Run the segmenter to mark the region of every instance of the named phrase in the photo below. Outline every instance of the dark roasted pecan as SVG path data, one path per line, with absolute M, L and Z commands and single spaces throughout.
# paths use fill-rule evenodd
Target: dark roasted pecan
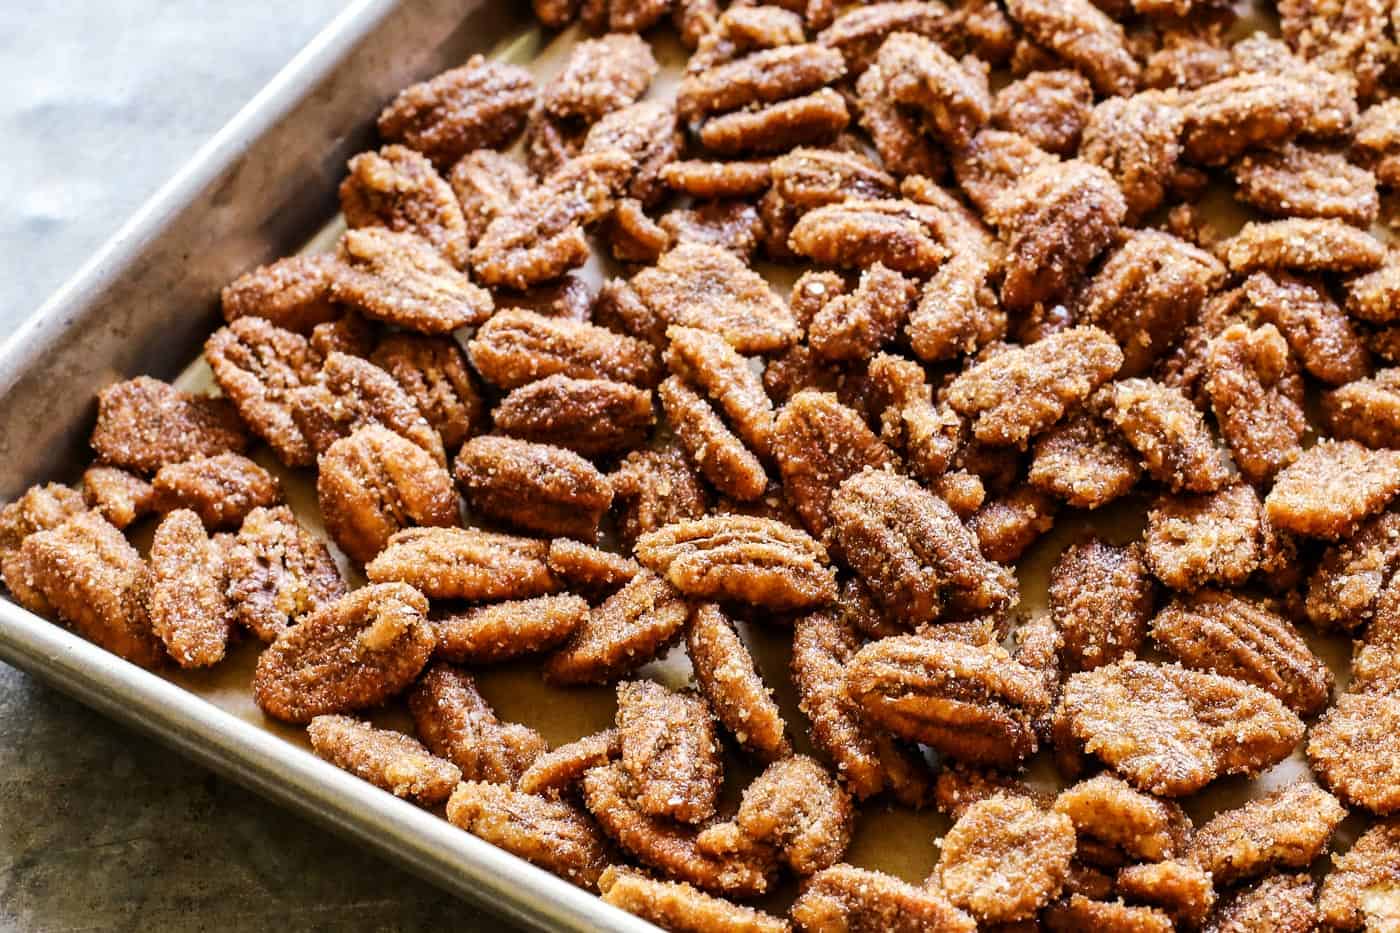
M 700 518 L 707 509 L 707 496 L 699 477 L 688 463 L 682 450 L 673 444 L 660 449 L 635 451 L 628 455 L 609 478 L 614 492 L 614 502 L 622 505 L 618 529 L 629 544 L 641 535 L 680 520 Z
M 1256 273 L 1245 282 L 1244 294 L 1254 318 L 1261 323 L 1271 323 L 1280 331 L 1308 373 L 1329 385 L 1340 385 L 1369 375 L 1370 363 L 1367 352 L 1346 315 L 1318 283 L 1284 274 Z
M 877 66 L 884 80 L 886 92 L 894 102 L 919 111 L 930 124 L 930 128 L 939 140 L 954 149 L 963 147 L 990 118 L 992 103 L 987 76 L 987 65 L 974 56 L 958 61 L 933 40 L 911 33 L 897 33 L 881 44 L 877 59 Z
M 462 208 L 466 229 L 466 239 L 469 247 L 474 246 L 493 220 L 533 191 L 537 183 L 525 165 L 513 157 L 488 149 L 481 149 L 469 153 L 452 168 L 448 180 Z

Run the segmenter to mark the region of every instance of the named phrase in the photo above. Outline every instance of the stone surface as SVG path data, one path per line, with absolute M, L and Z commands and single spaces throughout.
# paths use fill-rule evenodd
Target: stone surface
M 77 704 L 10 668 L 0 664 L 0 929 L 6 930 L 339 931 L 501 928 L 495 921 L 474 919 L 477 911 Z M 228 3 L 221 0 L 55 0 L 42 4 L 0 3 L 0 135 L 5 141 L 0 167 L 0 339 L 31 313 L 309 39 L 348 3 L 344 0 L 301 0 L 295 3 Z

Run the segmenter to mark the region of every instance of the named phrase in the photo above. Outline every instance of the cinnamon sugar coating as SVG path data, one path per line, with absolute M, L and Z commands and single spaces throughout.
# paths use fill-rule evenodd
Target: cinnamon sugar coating
M 447 818 L 454 825 L 586 889 L 592 889 L 612 860 L 606 841 L 588 815 L 573 804 L 520 792 L 502 784 L 474 781 L 459 784 L 447 804 Z
M 1400 400 L 1400 368 L 1387 368 L 1377 372 L 1374 378 L 1357 380 L 1323 394 L 1323 418 L 1331 434 L 1337 438 L 1358 441 L 1372 447 L 1385 448 L 1400 447 L 1400 409 L 1396 408 Z
M 1092 405 L 1100 415 L 1113 425 L 1139 456 L 1147 473 L 1173 491 L 1212 492 L 1229 482 L 1228 458 L 1217 446 L 1201 414 L 1181 391 L 1149 379 L 1126 379 L 1109 385 L 1096 395 Z
M 400 141 L 428 156 L 443 171 L 472 150 L 501 147 L 520 134 L 535 96 L 534 81 L 527 69 L 474 56 L 463 66 L 445 72 L 428 81 L 408 87 L 379 115 L 379 133 L 388 141 Z
M 287 256 L 247 272 L 225 287 L 221 293 L 221 308 L 225 321 L 230 322 L 240 317 L 251 316 L 266 318 L 276 326 L 306 335 L 317 325 L 335 320 L 341 312 L 330 296 L 337 262 L 332 254 Z
M 1400 710 L 1400 698 L 1384 694 L 1344 694 L 1315 724 L 1308 738 L 1307 749 L 1308 759 L 1320 781 L 1348 805 L 1364 808 L 1381 816 L 1400 811 Z
M 432 755 L 416 740 L 395 731 L 378 729 L 353 718 L 340 715 L 322 715 L 312 720 L 307 731 L 313 749 L 319 757 L 393 794 L 429 806 L 446 801 L 461 780 L 461 772 L 456 766 Z
M 1087 0 L 1057 3 L 1046 0 L 1012 0 L 1007 5 L 1007 12 L 1033 40 L 1083 72 L 1101 95 L 1109 96 L 1132 94 L 1140 79 L 1140 67 L 1128 50 L 1122 27 Z
M 621 754 L 616 730 L 612 728 L 592 734 L 540 754 L 526 771 L 521 775 L 517 787 L 523 793 L 549 797 L 558 797 L 575 786 L 587 771 L 616 759 Z
M 1073 154 L 1079 147 L 1080 137 L 1093 109 L 1093 90 L 1088 80 L 1076 71 L 1066 70 L 1037 71 L 1004 87 L 996 94 L 991 119 L 993 125 L 1000 129 L 1020 133 L 1045 151 L 1064 156 Z
M 1370 375 L 1370 363 L 1367 353 L 1346 315 L 1318 283 L 1286 274 L 1256 273 L 1245 282 L 1244 291 L 1253 315 L 1260 323 L 1274 323 L 1297 356 L 1302 367 L 1312 376 L 1330 385 L 1339 385 Z
M 660 177 L 672 190 L 701 199 L 749 198 L 763 194 L 771 184 L 770 162 L 754 160 L 716 161 L 678 160 L 664 165 Z
M 70 518 L 86 511 L 84 496 L 69 487 L 56 483 L 30 486 L 19 498 L 0 509 L 0 557 L 7 557 L 17 552 L 26 537 L 36 532 L 54 529 Z
M 919 111 L 939 140 L 954 148 L 963 147 L 991 117 L 992 101 L 987 78 L 987 66 L 974 56 L 960 62 L 948 53 L 935 41 L 912 33 L 900 32 L 889 37 L 880 47 L 877 59 L 888 95 L 894 102 Z
M 82 488 L 83 500 L 87 506 L 98 511 L 116 527 L 124 529 L 154 509 L 154 491 L 150 483 L 138 475 L 120 468 L 97 465 L 89 468 L 83 474 Z M 0 516 L 0 524 L 5 520 Z
M 1211 874 L 1188 859 L 1176 859 L 1149 864 L 1126 866 L 1118 872 L 1115 887 L 1120 896 L 1132 901 L 1147 903 L 1166 912 L 1180 925 L 1194 928 L 1199 926 L 1214 905 L 1216 896 Z
M 1229 895 L 1222 897 L 1202 928 L 1207 933 L 1263 933 L 1268 930 L 1283 933 L 1309 933 L 1317 928 L 1319 915 L 1316 902 L 1316 883 L 1305 874 L 1272 874 L 1250 885 L 1237 888 Z
M 842 76 L 846 66 L 839 51 L 816 44 L 787 44 L 753 53 L 685 76 L 677 91 L 677 106 L 682 118 L 692 120 L 745 108 L 762 107 L 813 92 Z
M 494 309 L 490 295 L 462 274 L 427 241 L 413 233 L 395 231 L 377 226 L 348 231 L 340 240 L 339 253 L 341 261 L 334 278 L 333 297 L 368 317 L 412 331 L 433 335 L 446 334 L 458 328 L 482 323 Z
M 560 588 L 557 580 L 547 565 L 548 543 L 542 540 L 454 527 L 408 528 L 391 536 L 386 545 L 364 569 L 371 582 L 402 582 L 414 587 L 432 599 L 495 600 L 528 598 L 551 593 Z
M 696 394 L 683 380 L 673 376 L 662 382 L 658 389 L 662 408 L 673 429 L 676 439 L 700 472 L 722 493 L 741 501 L 753 500 L 762 495 L 768 486 L 768 477 L 761 462 L 728 427 L 705 399 Z
M 803 892 L 790 911 L 798 929 L 811 933 L 831 929 L 849 930 L 853 933 L 873 933 L 877 931 L 904 933 L 931 930 L 971 933 L 977 929 L 976 921 L 951 903 L 945 894 L 936 887 L 911 885 L 891 875 L 859 868 L 843 863 L 818 873 L 804 885 Z
M 304 529 L 287 506 L 257 508 L 248 514 L 227 553 L 228 596 L 235 609 L 238 622 L 264 642 L 273 641 L 307 615 L 337 600 L 346 593 L 346 586 L 326 544 Z
M 1062 933 L 1090 929 L 1112 930 L 1116 933 L 1169 933 L 1176 928 L 1170 917 L 1156 908 L 1126 905 L 1121 901 L 1103 901 L 1090 898 L 1075 892 L 1067 899 L 1053 904 L 1043 912 L 1042 921 L 1047 929 L 1055 933 Z
M 150 377 L 143 376 L 114 384 L 98 393 L 98 417 L 90 442 L 98 458 L 104 463 L 142 473 L 153 473 L 161 467 L 196 457 L 243 451 L 249 443 L 244 429 L 228 400 L 187 394 Z
M 1364 228 L 1376 221 L 1379 209 L 1375 175 L 1365 169 L 1352 164 L 1341 153 L 1289 144 L 1272 152 L 1245 155 L 1233 168 L 1239 199 L 1273 216 L 1319 218 L 1337 218 Z
M 963 426 L 960 418 L 949 409 L 934 407 L 932 389 L 923 368 L 914 362 L 888 354 L 882 354 L 869 361 L 868 376 L 884 406 L 880 416 L 881 438 L 902 453 L 907 467 L 923 481 L 932 482 L 943 476 L 951 464 L 963 436 Z
M 673 326 L 665 331 L 668 342 L 665 358 L 668 366 L 674 374 L 701 390 L 719 406 L 744 442 L 763 458 L 771 457 L 773 442 L 773 405 L 763 387 L 760 377 L 754 373 L 747 358 L 742 356 L 720 335 L 710 331 L 691 327 Z
M 808 327 L 808 341 L 814 352 L 823 359 L 835 361 L 866 359 L 892 340 L 907 320 L 917 292 L 913 282 L 877 262 L 863 273 L 859 284 L 851 293 L 833 298 L 815 316 Z
M 255 462 L 238 454 L 225 453 L 210 457 L 197 457 L 161 468 L 152 481 L 155 510 L 164 512 L 180 508 L 193 509 L 209 529 L 235 529 L 254 508 L 274 506 L 282 499 L 279 481 Z
M 772 183 L 777 193 L 788 203 L 804 210 L 850 199 L 879 199 L 893 196 L 898 187 L 894 179 L 863 154 L 837 149 L 798 148 L 773 160 L 770 165 Z
M 1323 882 L 1318 908 L 1321 919 L 1328 928 L 1342 930 L 1359 930 L 1374 924 L 1383 925 L 1395 916 L 1394 883 L 1400 868 L 1400 823 L 1394 820 L 1378 822 L 1359 837 L 1348 852 L 1333 859 L 1335 868 Z
M 1279 474 L 1265 501 L 1265 515 L 1278 528 L 1304 536 L 1335 540 L 1349 535 L 1363 519 L 1380 510 L 1400 491 L 1400 452 L 1386 450 L 1372 451 L 1352 441 L 1322 441 L 1302 453 L 1295 462 Z
M 447 179 L 461 207 L 465 226 L 465 238 L 469 247 L 474 247 L 494 219 L 534 190 L 536 182 L 525 165 L 516 159 L 491 149 L 479 149 L 469 153 L 453 166 Z
M 590 539 L 595 535 L 599 520 L 611 505 L 612 491 L 605 477 L 585 459 L 565 449 L 505 437 L 483 436 L 467 441 L 454 462 L 454 476 L 472 509 L 483 516 L 530 531 Z
M 390 375 L 408 395 L 431 427 L 437 432 L 445 450 L 456 450 L 468 437 L 484 428 L 485 406 L 473 375 L 459 346 L 449 338 L 400 333 L 387 336 L 374 350 L 370 360 Z
M 1211 341 L 1207 349 L 1205 391 L 1221 432 L 1241 473 L 1252 483 L 1267 483 L 1301 454 L 1301 441 L 1306 425 L 1303 403 L 1303 382 L 1286 341 L 1272 323 L 1252 330 L 1240 323 L 1227 328 Z
M 680 635 L 688 615 L 688 609 L 680 593 L 654 573 L 643 571 L 601 604 L 592 609 L 566 642 L 545 662 L 544 673 L 547 681 L 560 684 L 606 683 L 616 680 L 658 656 Z
M 1221 252 L 1231 271 L 1244 274 L 1264 270 L 1295 270 L 1305 272 L 1366 272 L 1381 266 L 1385 253 L 1384 244 L 1366 232 L 1337 219 L 1290 218 L 1283 220 L 1248 223 L 1238 234 L 1221 244 Z
M 1324 137 L 1346 132 L 1357 117 L 1356 105 L 1343 80 L 1329 80 L 1314 71 L 1288 69 L 1284 71 L 1246 71 L 1214 81 L 1184 95 L 1180 103 L 1184 119 L 1182 142 L 1184 154 L 1193 161 L 1209 165 L 1225 164 L 1249 149 L 1281 145 L 1302 134 Z
M 1298 781 L 1247 803 L 1238 808 L 1220 813 L 1198 828 L 1191 844 L 1191 857 L 1222 885 L 1281 868 L 1304 869 L 1325 849 L 1333 831 L 1347 813 L 1335 797 L 1310 782 Z
M 1064 639 L 1064 657 L 1070 670 L 1087 670 L 1120 660 L 1125 654 L 1137 651 L 1145 636 L 1154 601 L 1154 588 L 1138 547 L 1117 548 L 1094 537 L 1084 542 L 1072 545 L 1061 554 L 1051 571 L 1049 594 L 1051 613 Z
M 940 176 L 946 173 L 948 159 L 927 132 L 925 126 L 916 113 L 894 101 L 889 93 L 887 77 L 876 64 L 862 72 L 856 83 L 857 121 L 870 138 L 885 168 L 894 174 Z
M 621 506 L 619 530 L 624 540 L 630 543 L 643 534 L 680 520 L 701 518 L 707 508 L 707 495 L 696 472 L 690 467 L 682 450 L 673 444 L 662 448 L 632 451 L 609 477 L 614 493 L 614 503 Z
M 548 567 L 571 585 L 586 592 L 608 591 L 627 583 L 641 571 L 641 566 L 628 556 L 567 538 L 556 538 L 550 542 L 546 560 Z
M 1193 590 L 1212 582 L 1227 585 L 1242 584 L 1259 565 L 1261 544 L 1261 504 L 1258 496 L 1249 485 L 1239 484 L 1211 494 L 1196 496 L 1166 496 L 1159 498 L 1149 512 L 1144 537 L 1144 558 L 1154 575 L 1173 590 Z
M 375 152 L 362 153 L 352 158 L 348 165 L 349 174 L 339 188 L 342 211 L 351 229 L 380 226 L 397 231 L 413 233 L 430 243 L 454 266 L 464 269 L 468 260 L 467 226 L 462 208 L 453 190 L 423 155 L 405 146 L 391 145 Z
M 651 47 L 637 35 L 613 34 L 597 39 L 585 40 L 575 47 L 563 69 L 540 91 L 540 105 L 550 116 L 561 119 L 577 119 L 591 123 L 634 102 L 644 93 L 658 69 Z
M 714 815 L 723 772 L 714 717 L 703 697 L 672 691 L 650 680 L 620 682 L 617 689 L 617 729 L 622 766 L 630 778 L 635 805 L 648 815 L 696 825 Z
M 714 603 L 702 603 L 691 608 L 686 633 L 686 645 L 698 687 L 708 701 L 717 719 L 742 747 L 764 760 L 777 760 L 791 753 L 786 721 L 757 670 L 753 657 L 721 607 Z
M 439 662 L 430 667 L 407 696 L 407 704 L 419 737 L 432 752 L 460 768 L 463 779 L 514 785 L 520 776 L 546 748 L 545 740 L 532 729 L 516 723 L 502 723 L 477 689 L 473 678 L 463 670 Z
M 714 930 L 741 930 L 753 933 L 782 933 L 791 929 L 787 921 L 755 909 L 737 904 L 705 893 L 686 883 L 655 880 L 636 870 L 613 865 L 598 879 L 603 901 L 668 930 L 704 933 Z
M 208 536 L 198 515 L 186 509 L 177 509 L 166 516 L 156 530 L 151 544 L 149 606 L 151 628 L 164 644 L 166 652 L 183 668 L 211 667 L 222 660 L 233 627 L 234 607 L 227 594 L 227 569 L 225 548 Z
M 1081 857 L 1088 857 L 1091 852 L 1129 860 L 1156 862 L 1180 856 L 1186 853 L 1192 827 L 1189 819 L 1178 804 L 1134 789 L 1120 778 L 1107 774 L 1101 774 L 1065 788 L 1055 799 L 1052 809 L 1069 817 L 1080 839 Z
M 468 354 L 472 363 L 485 380 L 501 388 L 510 390 L 556 374 L 582 379 L 606 379 L 645 386 L 654 385 L 660 375 L 655 351 L 643 342 L 585 322 L 547 317 L 527 310 L 507 309 L 495 315 L 478 330 L 468 345 Z
M 782 152 L 799 146 L 829 142 L 848 126 L 850 115 L 843 95 L 830 88 L 823 88 L 812 93 L 753 109 L 739 110 L 709 119 L 701 127 L 698 137 L 705 148 L 721 156 L 737 156 L 745 154 Z
M 1096 509 L 1128 493 L 1136 484 L 1141 474 L 1138 460 L 1131 448 L 1099 418 L 1090 412 L 1081 410 L 1066 417 L 1037 438 L 1026 479 L 1032 486 L 1055 495 L 1072 507 L 1084 509 Z
M 419 446 L 441 463 L 446 462 L 441 438 L 424 417 L 412 397 L 392 376 L 368 360 L 333 350 L 327 357 L 315 382 L 292 391 L 290 395 L 293 417 L 298 427 L 318 454 L 323 454 L 336 441 L 367 425 L 381 425 Z
M 879 263 L 894 271 L 914 275 L 928 275 L 950 256 L 949 250 L 933 235 L 937 219 L 933 210 L 910 201 L 897 199 L 862 200 L 849 199 L 808 211 L 798 220 L 789 237 L 789 244 L 795 253 L 825 265 L 864 268 Z
M 1064 814 L 1044 810 L 1025 797 L 998 795 L 970 806 L 944 837 L 936 876 L 939 885 L 952 901 L 985 922 L 1007 922 L 1029 918 L 1060 893 L 1075 849 L 1074 825 Z
M 281 461 L 290 466 L 303 466 L 314 462 L 315 452 L 294 421 L 291 411 L 292 390 L 312 382 L 321 362 L 319 356 L 300 335 L 279 328 L 261 318 L 242 317 L 214 333 L 205 344 L 205 356 L 219 385 L 250 429 L 271 446 Z
M 506 601 L 475 607 L 458 612 L 436 613 L 431 620 L 436 637 L 434 657 L 454 662 L 475 665 L 492 664 L 547 650 L 562 643 L 585 622 L 590 608 L 584 600 L 570 593 Z
M 1059 503 L 1045 492 L 1030 486 L 1021 486 L 1007 494 L 984 502 L 966 522 L 977 538 L 981 552 L 990 559 L 1005 564 L 1013 564 L 1040 538 L 1053 528 Z

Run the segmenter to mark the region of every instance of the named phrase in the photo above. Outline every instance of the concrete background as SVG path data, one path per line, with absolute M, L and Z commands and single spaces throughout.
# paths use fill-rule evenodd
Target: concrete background
M 0 929 L 59 931 L 368 931 L 501 928 L 466 906 L 105 719 L 0 663 Z M 345 5 L 344 0 L 52 0 L 0 5 L 0 261 L 0 336 L 7 334 L 49 295 L 216 130 Z

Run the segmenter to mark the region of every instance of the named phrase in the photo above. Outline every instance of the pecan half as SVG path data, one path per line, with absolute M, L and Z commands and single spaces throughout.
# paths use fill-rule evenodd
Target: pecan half
M 1234 809 L 1221 812 L 1197 829 L 1191 844 L 1191 857 L 1202 868 L 1211 873 L 1219 884 L 1229 884 L 1279 868 L 1306 868 L 1326 847 L 1334 831 L 1347 812 L 1332 795 L 1308 781 L 1298 781 Z
M 304 337 L 255 317 L 241 317 L 214 333 L 205 344 L 205 356 L 222 391 L 233 403 L 245 424 L 274 450 L 280 461 L 289 466 L 307 466 L 315 462 L 315 452 L 294 421 L 291 409 L 291 394 L 294 389 L 311 383 L 322 361 Z
M 606 479 L 588 461 L 567 450 L 505 437 L 481 436 L 466 442 L 454 463 L 454 475 L 472 509 L 483 515 L 527 530 L 592 539 L 601 518 L 611 505 L 612 491 Z
M 554 592 L 560 586 L 547 565 L 548 542 L 540 540 L 488 532 L 473 528 L 407 528 L 389 538 L 387 545 L 364 569 L 371 582 L 403 582 L 415 587 L 432 599 L 459 599 L 477 601 L 528 598 Z
M 723 774 L 714 717 L 703 697 L 672 691 L 652 681 L 641 680 L 619 683 L 617 690 L 617 730 L 622 766 L 630 777 L 635 805 L 649 815 L 696 825 L 714 815 Z
M 1008 922 L 1032 916 L 1060 893 L 1068 874 L 1076 842 L 1074 827 L 1069 818 L 1058 812 L 1044 810 L 1031 800 L 1019 796 L 1000 794 L 971 805 L 944 836 L 935 877 L 951 901 L 987 923 Z
M 152 481 L 155 509 L 162 512 L 182 508 L 192 509 L 209 528 L 236 528 L 253 509 L 276 505 L 282 498 L 280 483 L 273 475 L 253 461 L 239 454 L 225 453 L 210 457 L 197 457 L 161 468 Z
M 419 742 L 410 737 L 391 730 L 377 729 L 364 722 L 343 715 L 325 715 L 314 718 L 308 726 L 307 733 L 313 749 L 319 757 L 397 796 L 411 799 L 426 806 L 443 803 L 450 796 L 461 779 L 461 772 L 456 766 L 433 755 Z
M 447 334 L 460 327 L 478 325 L 489 317 L 494 308 L 490 294 L 474 284 L 424 240 L 414 234 L 373 227 L 346 232 L 339 244 L 340 265 L 335 272 L 333 297 L 368 317 L 412 331 L 433 335 Z
M 292 414 L 299 428 L 318 454 L 323 454 L 336 441 L 369 424 L 378 424 L 416 444 L 442 463 L 446 462 L 442 439 L 425 418 L 412 397 L 391 375 L 370 361 L 334 350 L 327 356 L 316 382 L 291 391 Z
M 156 530 L 151 545 L 149 607 L 151 627 L 164 643 L 167 653 L 183 668 L 210 667 L 222 660 L 233 625 L 233 605 L 226 593 L 227 572 L 224 548 L 207 535 L 199 517 L 192 511 L 181 509 L 167 515 Z
M 235 608 L 238 622 L 264 642 L 271 642 L 307 615 L 338 599 L 346 593 L 346 585 L 325 543 L 303 528 L 287 506 L 255 509 L 246 517 L 227 555 L 228 595 Z
M 936 887 L 911 885 L 891 875 L 840 864 L 816 874 L 805 884 L 801 895 L 791 908 L 791 915 L 802 930 L 846 929 L 851 930 L 911 930 L 934 929 L 951 933 L 973 933 L 977 928 L 976 921 L 951 903 L 943 892 Z
M 461 67 L 446 71 L 430 80 L 405 88 L 377 119 L 381 136 L 390 141 L 401 141 L 431 158 L 441 171 L 447 169 L 465 154 L 477 149 L 501 147 L 520 134 L 535 96 L 534 80 L 527 69 L 514 65 L 486 60 L 478 54 Z
M 90 439 L 91 445 L 101 462 L 143 473 L 152 473 L 168 464 L 181 462 L 196 456 L 211 456 L 226 452 L 242 452 L 248 445 L 248 436 L 228 400 L 190 395 L 152 378 L 142 376 L 112 385 L 99 392 L 97 422 Z M 256 428 L 257 420 L 248 420 Z
M 598 379 L 576 379 L 557 374 L 512 390 L 492 411 L 495 428 L 503 433 L 529 441 L 565 448 L 587 457 L 596 457 L 633 448 L 643 441 L 655 420 L 651 392 L 628 384 Z
M 546 660 L 544 674 L 547 681 L 560 684 L 605 683 L 615 680 L 657 657 L 681 632 L 689 612 L 684 600 L 671 585 L 651 572 L 644 571 L 590 612 L 563 646 Z
M 516 723 L 502 723 L 486 700 L 477 690 L 474 679 L 465 672 L 446 664 L 438 663 L 430 667 L 408 695 L 407 703 L 417 734 L 432 752 L 457 766 L 466 780 L 487 781 L 512 786 L 546 748 L 545 740 L 534 730 Z
M 468 347 L 468 354 L 477 370 L 488 382 L 508 390 L 557 374 L 579 379 L 606 379 L 645 386 L 655 385 L 660 375 L 655 350 L 646 343 L 584 322 L 548 317 L 527 310 L 507 309 L 495 315 L 479 329 Z
M 767 760 L 777 760 L 791 753 L 786 722 L 757 669 L 751 653 L 719 605 L 707 602 L 691 607 L 686 634 L 686 644 L 697 684 L 721 723 L 745 749 Z
M 446 805 L 447 818 L 456 826 L 584 888 L 592 889 L 612 859 L 605 841 L 594 822 L 575 805 L 520 792 L 501 784 L 482 782 L 460 783 Z

